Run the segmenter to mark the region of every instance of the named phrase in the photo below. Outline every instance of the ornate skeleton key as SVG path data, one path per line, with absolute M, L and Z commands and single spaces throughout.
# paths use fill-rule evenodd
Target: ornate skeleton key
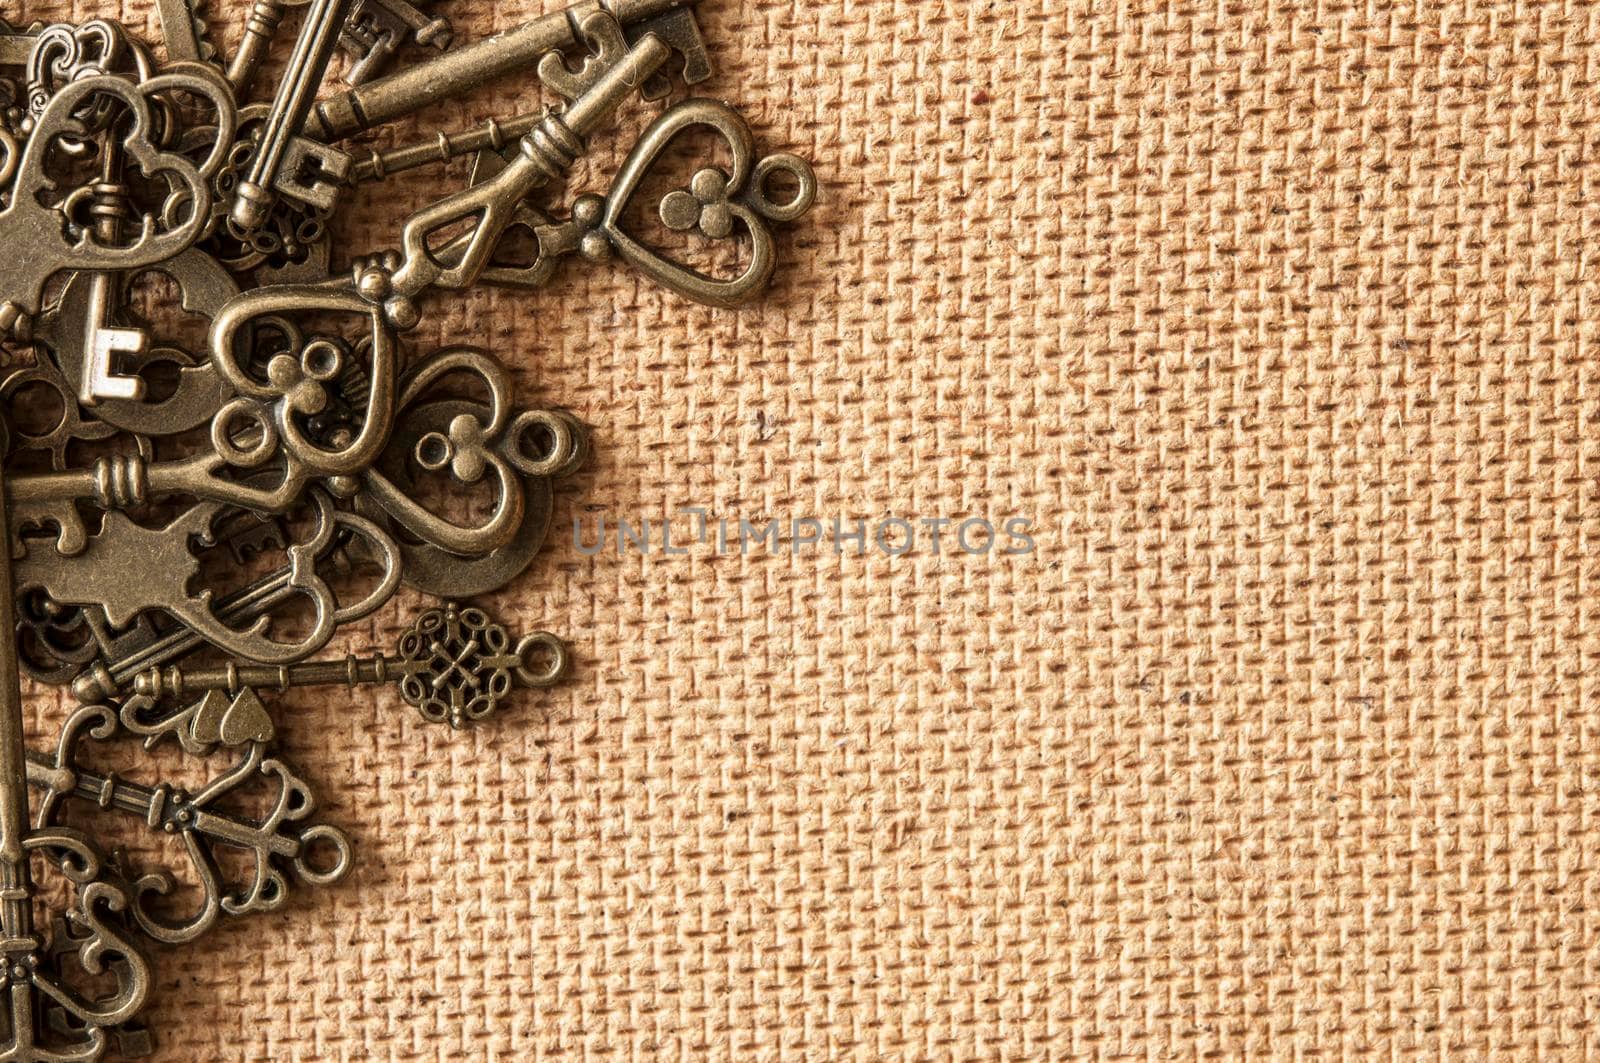
M 239 693 L 246 690 L 287 689 L 298 686 L 344 684 L 352 688 L 361 684 L 396 682 L 405 701 L 430 722 L 447 722 L 457 730 L 489 716 L 516 683 L 529 688 L 547 688 L 564 676 L 570 659 L 563 643 L 548 631 L 526 635 L 513 646 L 506 630 L 482 610 L 449 603 L 443 608 L 425 612 L 398 641 L 396 654 L 273 667 L 231 664 L 218 668 L 153 669 L 138 676 L 133 687 L 139 695 L 154 699 L 206 692 Z M 542 667 L 536 662 L 542 657 L 548 662 Z
M 116 696 L 140 674 L 176 661 L 208 645 L 204 637 L 189 628 L 180 626 L 171 632 L 156 635 L 152 630 L 148 636 L 122 647 L 119 655 L 95 662 L 72 681 L 72 694 L 80 704 L 93 704 Z M 302 595 L 294 583 L 292 568 L 287 567 L 258 579 L 242 589 L 218 601 L 215 610 L 219 620 L 232 629 L 251 623 Z M 377 562 L 381 571 L 376 587 L 358 602 L 340 605 L 334 616 L 337 625 L 352 623 L 371 615 L 388 601 L 401 576 L 400 566 L 387 541 L 369 543 L 361 559 Z M 342 533 L 323 564 L 331 569 L 348 569 L 354 565 L 350 551 L 355 541 L 364 541 L 361 526 L 353 525 Z
M 757 158 L 753 134 L 744 119 L 724 102 L 695 98 L 674 105 L 651 125 L 630 152 L 607 195 L 584 194 L 574 202 L 570 220 L 558 222 L 528 203 L 520 203 L 509 227 L 522 229 L 533 236 L 537 251 L 532 262 L 520 266 L 492 260 L 479 276 L 480 282 L 528 290 L 548 283 L 562 259 L 576 253 L 593 262 L 618 255 L 657 283 L 682 296 L 715 307 L 736 307 L 753 300 L 770 281 L 776 267 L 776 248 L 770 225 L 797 220 L 814 205 L 818 187 L 814 171 L 806 161 L 786 152 Z M 666 227 L 678 231 L 696 230 L 707 239 L 724 240 L 736 235 L 735 221 L 747 232 L 753 249 L 740 275 L 729 278 L 711 277 L 651 249 L 622 228 L 622 216 L 649 169 L 676 136 L 694 126 L 718 132 L 730 147 L 733 161 L 731 174 L 710 166 L 697 172 L 686 189 L 675 190 L 660 201 L 659 214 Z M 480 150 L 473 171 L 474 184 L 491 177 L 506 165 L 496 150 Z M 455 141 L 441 141 L 438 149 L 495 146 L 484 143 L 488 130 L 478 130 Z M 794 191 L 786 200 L 773 199 L 769 182 L 780 173 L 792 179 Z M 439 248 L 438 257 L 447 262 L 466 249 L 471 233 Z M 380 159 L 364 165 L 380 168 L 388 164 Z M 401 165 L 411 164 L 412 155 L 401 155 Z
M 519 142 L 517 155 L 495 178 L 447 197 L 411 215 L 403 227 L 400 255 L 369 263 L 357 271 L 356 289 L 365 299 L 382 306 L 385 317 L 397 329 L 410 330 L 421 320 L 414 299 L 430 287 L 458 289 L 472 285 L 486 266 L 502 234 L 515 217 L 518 204 L 532 190 L 565 173 L 585 149 L 587 138 L 644 79 L 658 69 L 669 53 L 666 44 L 648 35 L 605 71 L 564 111 L 552 110 Z M 438 233 L 464 223 L 471 228 L 452 245 L 449 259 L 431 244 Z M 213 334 L 213 356 L 218 350 L 225 312 Z M 230 308 L 244 312 L 251 297 L 247 293 Z M 612 20 L 600 14 L 591 33 Z
M 367 605 L 343 607 L 317 562 L 328 554 L 340 526 L 352 528 L 383 552 L 384 579 L 369 597 L 385 599 L 396 589 L 400 577 L 397 546 L 372 523 L 355 514 L 335 510 L 325 492 L 311 492 L 315 521 L 305 541 L 288 546 L 288 585 L 308 603 L 314 616 L 305 635 L 283 642 L 270 637 L 264 618 L 244 629 L 230 627 L 216 612 L 213 591 L 191 586 L 202 565 L 190 543 L 209 539 L 223 508 L 208 502 L 189 508 L 163 528 L 146 528 L 116 511 L 107 514 L 100 530 L 89 539 L 82 557 L 64 557 L 48 542 L 32 541 L 17 564 L 17 586 L 24 591 L 39 591 L 61 605 L 93 606 L 103 610 L 111 627 L 124 629 L 142 613 L 155 609 L 227 652 L 274 664 L 301 660 L 325 646 L 348 611 Z
M 503 151 L 536 128 L 545 117 L 545 111 L 523 113 L 504 120 L 490 119 L 478 128 L 453 135 L 441 134 L 435 138 L 382 152 L 375 150 L 351 169 L 351 183 L 380 179 L 426 164 L 446 161 L 482 150 Z M 560 52 L 547 52 L 539 62 L 540 79 L 568 100 L 575 100 L 594 85 L 605 72 L 626 57 L 628 46 L 621 26 L 614 19 L 593 15 L 585 19 L 580 30 L 594 52 L 583 60 L 578 71 L 569 70 Z M 474 185 L 480 183 L 491 174 L 475 171 Z
M 309 786 L 280 759 L 265 754 L 274 731 L 264 708 L 253 694 L 208 710 L 208 718 L 245 717 L 231 726 L 241 737 L 222 744 L 219 737 L 212 742 L 245 749 L 237 763 L 194 793 L 164 784 L 150 787 L 81 768 L 76 761 L 82 738 L 108 739 L 117 733 L 120 715 L 104 704 L 80 708 L 64 724 L 54 755 L 28 753 L 27 781 L 42 792 L 36 820 L 40 829 L 53 829 L 62 806 L 72 800 L 135 816 L 149 826 L 181 839 L 205 895 L 200 910 L 177 922 L 150 912 L 146 898 L 171 893 L 175 879 L 165 871 L 144 875 L 132 882 L 131 916 L 143 932 L 166 944 L 187 944 L 211 929 L 224 914 L 235 916 L 278 908 L 287 898 L 290 877 L 313 887 L 336 883 L 352 866 L 350 839 L 335 827 L 306 823 L 317 807 Z M 256 821 L 222 807 L 222 800 L 259 776 L 271 780 L 277 789 L 264 817 Z M 229 886 L 217 857 L 219 849 L 242 851 L 253 857 L 249 881 L 238 887 Z M 121 721 L 136 720 L 145 706 L 134 698 L 120 712 Z M 313 849 L 333 858 L 313 863 Z M 147 726 L 133 733 L 158 730 Z
M 86 358 L 81 374 L 79 400 L 86 406 L 96 406 L 104 399 L 141 401 L 144 396 L 143 382 L 136 377 L 120 375 L 113 371 L 113 358 L 116 353 L 141 354 L 148 348 L 149 335 L 141 329 L 114 328 L 109 323 L 117 275 L 103 270 L 87 274 L 88 305 L 84 321 L 83 341 Z M 95 189 L 96 240 L 106 246 L 116 246 L 121 242 L 120 219 L 126 208 L 127 189 L 120 184 L 121 153 L 113 141 L 103 152 L 101 182 Z
M 171 72 L 138 83 L 117 75 L 90 76 L 69 83 L 52 95 L 39 116 L 19 163 L 14 192 L 6 209 L 0 212 L 0 247 L 27 248 L 27 253 L 7 256 L 0 264 L 0 330 L 9 330 L 38 313 L 45 282 L 62 270 L 114 271 L 141 268 L 178 255 L 197 239 L 207 222 L 211 202 L 209 184 L 221 165 L 234 130 L 235 113 L 227 86 L 209 66 L 181 63 Z M 84 136 L 88 131 L 78 114 L 97 96 L 126 108 L 129 120 L 121 136 L 121 151 L 148 177 L 165 176 L 172 190 L 158 210 L 145 209 L 138 217 L 138 236 L 130 241 L 103 242 L 99 230 L 74 227 L 68 213 L 82 200 L 83 189 L 60 191 L 46 167 L 50 154 L 63 140 Z M 211 100 L 216 113 L 218 143 L 201 164 L 157 146 L 156 98 L 165 93 L 182 93 Z
M 135 944 L 119 933 L 115 913 L 126 910 L 131 900 L 115 884 L 100 880 L 101 858 L 84 836 L 61 827 L 30 830 L 26 755 L 23 743 L 23 710 L 16 644 L 9 634 L 15 630 L 15 597 L 9 550 L 0 550 L 0 630 L 7 634 L 0 649 L 0 1002 L 7 1019 L 0 1042 L 0 1059 L 26 1063 L 97 1060 L 104 1054 L 110 1039 L 109 1029 L 132 1018 L 142 1007 L 151 985 L 150 967 Z M 85 933 L 76 952 L 82 966 L 91 972 L 110 971 L 115 988 L 109 995 L 89 1000 L 61 978 L 34 926 L 35 887 L 29 862 L 30 851 L 62 853 L 61 870 L 77 888 L 77 900 L 67 917 Z M 64 1009 L 70 1032 L 64 1035 L 39 1020 L 48 1006 Z M 4 489 L 0 481 L 0 511 L 4 508 Z
M 587 21 L 596 14 L 608 16 L 623 26 L 629 40 L 635 44 L 652 35 L 668 49 L 684 55 L 683 77 L 691 85 L 711 76 L 710 60 L 693 15 L 694 0 L 586 0 L 566 10 L 555 12 L 489 38 L 452 49 L 441 56 L 333 96 L 316 105 L 306 122 L 305 134 L 319 141 L 333 142 L 486 85 L 503 76 L 539 63 L 548 53 L 582 45 Z M 644 77 L 637 86 L 653 97 L 666 91 L 664 85 Z

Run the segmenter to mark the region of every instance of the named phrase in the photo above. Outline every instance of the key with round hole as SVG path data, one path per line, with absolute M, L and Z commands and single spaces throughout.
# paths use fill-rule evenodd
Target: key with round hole
M 537 689 L 551 687 L 566 673 L 569 657 L 564 642 L 546 631 L 526 635 L 513 646 L 508 631 L 480 609 L 450 603 L 425 613 L 399 638 L 394 655 L 348 656 L 342 660 L 267 667 L 232 662 L 220 667 L 151 669 L 134 680 L 135 693 L 149 698 L 176 697 L 215 691 L 236 694 L 244 689 L 285 690 L 299 686 L 397 684 L 404 699 L 431 722 L 446 722 L 458 730 L 491 714 L 515 685 Z M 537 662 L 541 656 L 548 662 L 541 668 Z

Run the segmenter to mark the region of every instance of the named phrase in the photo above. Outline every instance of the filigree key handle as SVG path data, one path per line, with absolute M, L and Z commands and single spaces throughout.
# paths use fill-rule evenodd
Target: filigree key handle
M 15 597 L 9 550 L 0 550 L 0 629 L 8 633 L 0 648 L 0 1017 L 0 1063 L 57 1063 L 100 1059 L 109 1044 L 109 1029 L 132 1018 L 142 1007 L 151 985 L 151 969 L 136 945 L 119 931 L 117 915 L 129 907 L 129 897 L 113 884 L 99 880 L 102 859 L 86 837 L 64 828 L 29 829 L 27 764 L 23 740 L 23 710 L 17 649 L 9 633 L 15 630 Z M 106 996 L 89 999 L 62 979 L 34 925 L 35 886 L 28 860 L 31 850 L 60 853 L 62 871 L 77 888 L 76 901 L 67 916 L 75 928 L 85 931 L 75 952 L 79 965 L 92 976 L 108 972 L 114 989 Z M 61 1007 L 74 1029 L 64 1036 L 40 1021 L 47 1008 Z M 5 508 L 5 493 L 0 482 L 0 512 Z
M 137 677 L 133 686 L 138 695 L 156 699 L 219 691 L 231 693 L 314 685 L 397 683 L 403 698 L 429 722 L 446 723 L 458 730 L 491 714 L 514 687 L 545 688 L 557 683 L 568 667 L 568 652 L 559 638 L 547 632 L 534 632 L 513 644 L 507 630 L 481 609 L 450 604 L 422 614 L 399 639 L 395 654 L 275 667 L 231 664 L 218 668 L 154 669 Z
M 282 642 L 270 636 L 270 621 L 263 616 L 243 628 L 235 628 L 218 612 L 218 596 L 209 588 L 194 587 L 202 565 L 191 544 L 211 536 L 226 507 L 204 502 L 185 511 L 161 528 L 144 527 L 117 511 L 107 515 L 99 532 L 88 539 L 80 557 L 66 557 L 46 542 L 29 548 L 18 562 L 17 586 L 24 591 L 37 589 L 61 605 L 86 605 L 103 609 L 113 628 L 124 628 L 145 611 L 159 611 L 222 650 L 260 661 L 285 663 L 300 660 L 324 647 L 350 609 L 359 611 L 364 605 L 342 606 L 321 566 L 342 530 L 352 530 L 379 551 L 384 575 L 367 600 L 386 601 L 402 578 L 397 548 L 391 539 L 364 517 L 336 509 L 325 491 L 312 490 L 308 512 L 314 522 L 305 539 L 288 545 L 285 587 L 299 596 L 313 614 L 305 635 Z
M 671 50 L 654 35 L 648 35 L 603 71 L 565 111 L 552 110 L 517 143 L 517 154 L 507 167 L 492 179 L 445 198 L 413 214 L 404 225 L 400 254 L 390 262 L 371 264 L 357 274 L 356 288 L 364 297 L 381 306 L 392 327 L 405 331 L 415 327 L 421 318 L 414 301 L 428 288 L 462 289 L 475 283 L 524 197 L 534 189 L 565 174 L 585 149 L 587 138 L 664 63 Z M 465 223 L 471 230 L 455 245 L 449 258 L 444 257 L 434 243 L 439 233 Z M 592 21 L 608 28 L 589 33 L 620 33 L 610 16 L 594 15 Z
M 124 813 L 182 841 L 204 897 L 199 909 L 181 920 L 155 914 L 149 900 L 172 893 L 177 880 L 164 869 L 133 880 L 131 913 L 142 932 L 168 945 L 194 941 L 226 915 L 233 916 L 277 909 L 288 898 L 290 878 L 314 887 L 335 883 L 350 870 L 353 855 L 349 839 L 335 827 L 305 822 L 315 813 L 315 800 L 308 785 L 282 759 L 266 755 L 274 730 L 263 706 L 252 696 L 202 707 L 214 735 L 209 746 L 197 747 L 201 753 L 220 745 L 243 748 L 238 762 L 195 792 L 165 784 L 146 786 L 82 768 L 78 763 L 79 748 L 85 738 L 107 741 L 120 733 L 118 712 L 105 705 L 80 707 L 64 724 L 54 755 L 28 753 L 28 782 L 42 792 L 37 815 L 39 829 L 54 829 L 60 810 L 70 800 Z M 260 777 L 268 780 L 272 790 L 264 816 L 253 820 L 226 808 L 226 799 Z M 251 857 L 248 877 L 241 883 L 230 882 L 219 857 L 222 850 L 241 852 Z M 137 716 L 143 704 L 132 698 L 119 713 L 123 719 Z
M 9 329 L 38 312 L 45 284 L 51 276 L 64 270 L 113 271 L 145 267 L 176 256 L 196 241 L 210 216 L 210 181 L 222 164 L 234 130 L 235 111 L 227 85 L 209 65 L 175 63 L 170 72 L 137 82 L 115 75 L 90 76 L 64 85 L 49 98 L 21 157 L 9 205 L 0 214 L 0 247 L 26 249 L 26 253 L 7 255 L 0 265 L 0 328 Z M 127 118 L 117 124 L 121 154 L 151 180 L 161 176 L 173 188 L 159 209 L 140 212 L 133 237 L 108 246 L 94 229 L 72 224 L 72 212 L 94 188 L 57 189 L 49 168 L 52 148 L 63 141 L 88 136 L 93 130 L 79 115 L 94 101 L 110 101 L 125 110 Z M 177 93 L 210 101 L 218 129 L 216 147 L 199 163 L 158 146 L 157 99 Z

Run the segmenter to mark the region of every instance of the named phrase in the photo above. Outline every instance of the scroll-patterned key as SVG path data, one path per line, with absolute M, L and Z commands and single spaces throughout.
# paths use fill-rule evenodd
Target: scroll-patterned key
M 117 933 L 109 913 L 126 909 L 127 895 L 110 883 L 96 880 L 100 857 L 82 836 L 60 831 L 31 831 L 19 658 L 14 637 L 16 610 L 10 551 L 0 551 L 0 631 L 7 633 L 0 646 L 0 1014 L 0 1059 L 23 1061 L 88 1061 L 102 1058 L 109 1041 L 108 1029 L 132 1018 L 142 1008 L 152 983 L 149 966 L 137 947 Z M 107 972 L 113 984 L 111 994 L 90 999 L 72 991 L 47 959 L 33 918 L 37 894 L 29 859 L 33 851 L 66 851 L 82 872 L 70 877 L 78 889 L 72 920 L 91 929 L 77 950 L 80 964 L 92 973 Z M 64 1040 L 36 1021 L 50 1001 L 64 1008 L 78 1033 Z M 8 525 L 3 477 L 0 473 L 0 528 Z
M 363 297 L 383 306 L 386 318 L 398 330 L 414 329 L 421 316 L 414 300 L 427 288 L 460 289 L 473 285 L 487 266 L 502 235 L 517 215 L 520 203 L 530 191 L 566 173 L 586 148 L 587 139 L 627 96 L 658 70 L 669 54 L 668 46 L 652 35 L 646 37 L 600 74 L 566 110 L 553 109 L 519 142 L 515 158 L 495 177 L 440 200 L 412 214 L 403 226 L 401 251 L 391 259 L 357 271 L 357 288 Z M 471 228 L 453 243 L 450 262 L 441 261 L 429 244 L 436 234 L 465 222 Z M 591 14 L 587 34 L 604 33 L 600 26 L 616 24 L 608 15 Z

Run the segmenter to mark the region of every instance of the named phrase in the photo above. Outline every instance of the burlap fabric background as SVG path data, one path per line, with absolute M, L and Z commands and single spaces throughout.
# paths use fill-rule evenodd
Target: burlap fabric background
M 571 406 L 597 427 L 597 460 L 560 496 L 550 552 L 499 605 L 510 620 L 570 637 L 580 663 L 573 681 L 461 736 L 423 726 L 392 694 L 303 693 L 276 710 L 288 745 L 361 848 L 352 879 L 161 960 L 162 1060 L 953 1059 L 1592 1055 L 1600 993 L 1595 603 L 1600 516 L 1595 331 L 1600 11 L 1567 1 L 1419 3 L 1163 0 L 1015 4 L 909 0 L 708 0 L 701 9 L 719 74 L 706 89 L 743 107 L 767 147 L 813 158 L 825 190 L 817 210 L 786 233 L 780 279 L 765 303 L 740 315 L 691 307 L 616 267 L 572 266 L 548 293 L 436 299 L 417 343 L 474 338 L 515 364 L 526 401 Z M 911 555 L 583 556 L 572 547 L 572 519 L 662 517 L 687 504 L 733 518 L 1033 517 L 1039 550 L 1028 558 Z M 460 168 L 425 172 L 362 198 L 343 224 L 352 248 L 392 245 L 399 213 L 462 181 Z M 489 34 L 554 3 L 441 3 L 466 38 Z M 527 84 L 435 110 L 411 132 L 530 106 Z M 383 644 L 417 605 L 408 599 L 349 644 Z M 28 4 L 27 18 L 94 14 L 95 4 Z M 244 5 L 216 13 L 231 44 Z M 148 4 L 128 4 L 123 17 L 154 29 Z M 645 118 L 638 108 L 612 139 L 628 142 Z

